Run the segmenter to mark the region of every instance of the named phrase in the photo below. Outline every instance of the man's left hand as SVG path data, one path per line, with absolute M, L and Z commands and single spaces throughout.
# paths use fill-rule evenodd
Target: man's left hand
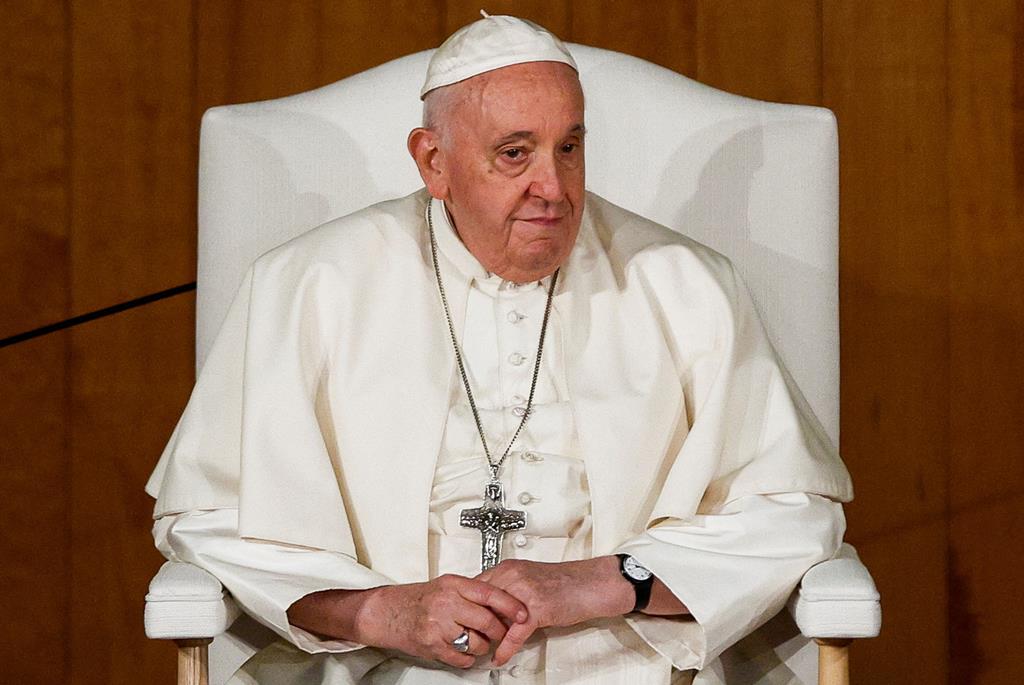
M 625 614 L 631 610 L 635 601 L 635 593 L 630 583 L 623 578 L 619 571 L 619 561 L 614 555 L 578 561 L 547 563 L 524 560 L 507 560 L 480 574 L 477 578 L 503 590 L 525 604 L 529 612 L 527 622 L 512 624 L 494 654 L 494 664 L 500 666 L 507 662 L 538 628 L 570 626 L 592 619 Z

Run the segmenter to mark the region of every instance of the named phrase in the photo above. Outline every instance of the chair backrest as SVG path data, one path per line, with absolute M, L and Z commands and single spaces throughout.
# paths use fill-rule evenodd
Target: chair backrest
M 722 92 L 635 57 L 581 45 L 569 45 L 579 65 L 587 102 L 587 188 L 622 206 L 690 236 L 731 257 L 748 284 L 773 343 L 832 440 L 838 444 L 838 169 L 836 125 L 832 112 L 821 108 L 762 102 Z M 312 227 L 379 201 L 407 194 L 422 185 L 404 144 L 408 131 L 420 123 L 421 107 L 418 94 L 430 51 L 407 56 L 316 90 L 275 100 L 213 108 L 203 118 L 200 156 L 197 363 L 200 367 L 247 266 L 259 254 Z
M 690 236 L 730 256 L 747 282 L 772 340 L 829 436 L 838 444 L 838 155 L 835 119 L 826 109 L 756 101 L 719 91 L 642 60 L 619 53 L 572 44 L 587 99 L 587 188 L 622 206 Z M 203 118 L 200 156 L 197 363 L 200 368 L 247 266 L 257 255 L 321 223 L 379 201 L 411 193 L 422 184 L 404 146 L 408 131 L 420 123 L 419 91 L 430 51 L 401 58 L 319 89 L 271 101 L 213 108 Z M 243 622 L 216 642 L 211 665 L 217 683 L 267 637 Z

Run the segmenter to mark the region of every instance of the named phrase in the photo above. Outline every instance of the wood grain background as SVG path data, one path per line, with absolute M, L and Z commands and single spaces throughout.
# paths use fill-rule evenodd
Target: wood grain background
M 850 535 L 881 586 L 885 619 L 882 637 L 856 645 L 853 658 L 858 683 L 1018 683 L 1024 680 L 1019 593 L 1024 543 L 1024 0 L 713 0 L 677 1 L 487 0 L 489 13 L 516 13 L 546 25 L 566 39 L 635 54 L 720 88 L 757 98 L 829 106 L 838 116 L 841 146 L 842 452 L 854 476 L 858 499 L 848 508 Z M 354 0 L 168 0 L 21 0 L 0 5 L 0 338 L 194 279 L 196 156 L 199 115 L 212 105 L 281 96 L 328 83 L 395 57 L 437 45 L 449 32 L 475 18 L 481 0 L 358 2 Z M 151 503 L 141 489 L 187 397 L 192 382 L 193 296 L 182 296 L 0 350 L 0 662 L 9 683 L 170 683 L 174 657 L 170 645 L 147 641 L 142 634 L 142 597 L 160 561 L 149 535 Z

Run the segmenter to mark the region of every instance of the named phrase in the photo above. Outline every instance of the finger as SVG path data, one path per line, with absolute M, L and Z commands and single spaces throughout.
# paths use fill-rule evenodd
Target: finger
M 470 653 L 473 643 L 471 631 L 465 631 L 468 639 L 468 650 L 464 652 L 456 648 L 454 643 L 455 639 L 461 636 L 464 631 L 462 626 L 452 623 L 438 642 L 434 642 L 430 647 L 427 653 L 422 655 L 458 668 L 467 668 L 475 663 L 476 656 Z
M 525 623 L 518 623 L 511 626 L 496 650 L 493 660 L 494 665 L 498 666 L 502 666 L 514 655 L 520 650 L 535 630 L 537 626 L 532 620 Z
M 487 654 L 491 648 L 491 642 L 486 638 L 473 630 L 467 630 L 470 637 L 469 648 L 467 654 L 475 656 L 481 656 Z
M 465 583 L 460 584 L 458 590 L 460 595 L 471 602 L 488 607 L 510 622 L 521 623 L 527 620 L 529 613 L 526 605 L 505 591 L 478 580 L 466 579 Z
M 463 654 L 456 652 L 450 648 L 443 651 L 435 656 L 436 660 L 451 666 L 462 669 L 467 669 L 473 666 L 476 661 L 476 657 L 469 654 Z
M 489 641 L 498 642 L 504 637 L 507 629 L 504 623 L 490 609 L 465 600 L 453 612 L 453 618 L 456 622 L 485 636 Z

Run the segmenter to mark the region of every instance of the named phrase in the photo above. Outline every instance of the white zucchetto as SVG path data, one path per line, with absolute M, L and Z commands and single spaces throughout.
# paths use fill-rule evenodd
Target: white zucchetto
M 511 16 L 490 16 L 482 11 L 484 18 L 462 28 L 454 33 L 436 50 L 429 63 L 425 81 L 420 94 L 421 99 L 430 91 L 440 87 L 456 83 L 489 71 L 516 64 L 547 61 L 567 64 L 578 72 L 578 67 L 565 45 L 554 35 L 542 27 L 532 22 Z

